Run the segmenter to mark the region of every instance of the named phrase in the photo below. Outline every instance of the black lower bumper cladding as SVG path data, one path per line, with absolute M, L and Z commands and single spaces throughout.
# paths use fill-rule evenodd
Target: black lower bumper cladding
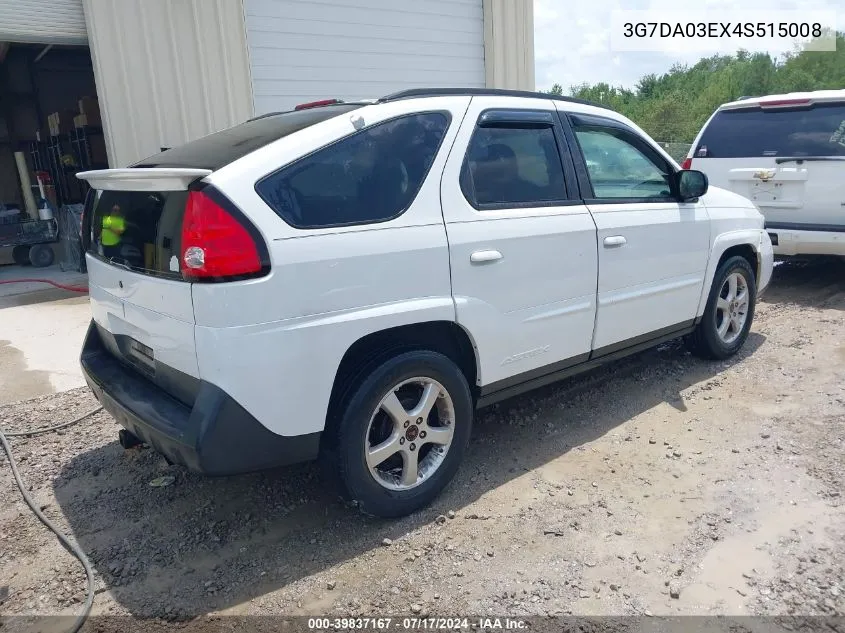
M 213 384 L 186 376 L 185 380 L 197 383 L 189 390 L 196 394 L 192 403 L 188 404 L 176 398 L 111 353 L 102 338 L 110 336 L 91 321 L 81 355 L 81 363 L 85 379 L 99 401 L 119 424 L 174 463 L 183 465 L 194 471 L 209 475 L 226 475 L 256 471 L 314 459 L 319 452 L 320 433 L 291 436 L 278 435 L 265 427 L 224 391 Z M 174 370 L 167 372 L 172 379 Z

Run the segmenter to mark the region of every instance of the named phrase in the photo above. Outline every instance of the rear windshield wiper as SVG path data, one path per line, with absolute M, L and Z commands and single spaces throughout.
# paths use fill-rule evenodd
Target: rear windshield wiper
M 789 162 L 796 162 L 800 164 L 802 162 L 822 162 L 833 161 L 831 162 L 845 161 L 845 156 L 807 156 L 805 157 L 797 156 L 791 157 L 779 157 L 775 159 L 776 164 L 781 164 Z

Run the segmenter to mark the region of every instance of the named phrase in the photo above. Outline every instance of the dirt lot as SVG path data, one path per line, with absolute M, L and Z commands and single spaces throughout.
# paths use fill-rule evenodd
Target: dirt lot
M 600 371 L 506 403 L 480 414 L 467 460 L 454 483 L 432 508 L 394 523 L 365 518 L 339 505 L 311 465 L 263 474 L 212 481 L 169 466 L 151 450 L 123 451 L 117 443 L 117 427 L 105 413 L 58 434 L 12 441 L 26 481 L 48 516 L 71 532 L 91 558 L 98 574 L 95 613 L 175 618 L 207 614 L 600 614 L 845 614 L 845 272 L 845 262 L 783 263 L 761 304 L 744 353 L 730 362 L 707 363 L 692 358 L 675 342 Z M 0 475 L 0 615 L 75 613 L 85 584 L 78 565 L 26 510 L 2 459 Z M 85 389 L 0 407 L 0 424 L 12 431 L 65 419 L 97 404 Z M 151 480 L 173 474 L 173 485 L 152 488 Z

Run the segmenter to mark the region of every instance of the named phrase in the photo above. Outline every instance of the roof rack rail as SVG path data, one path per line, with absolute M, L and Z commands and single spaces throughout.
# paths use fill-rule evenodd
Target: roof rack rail
M 375 100 L 368 100 L 360 99 L 353 101 L 345 101 L 334 99 L 327 99 L 325 100 L 302 104 L 300 104 L 289 110 L 268 112 L 264 114 L 255 116 L 245 122 L 251 122 L 266 118 L 310 109 L 326 107 L 355 105 L 362 106 L 369 105 L 376 102 Z
M 404 99 L 443 96 L 505 96 L 546 99 L 592 106 L 605 109 L 612 109 L 608 106 L 582 99 L 539 92 L 502 89 L 480 88 L 419 88 L 400 91 L 381 97 L 377 103 L 385 103 Z

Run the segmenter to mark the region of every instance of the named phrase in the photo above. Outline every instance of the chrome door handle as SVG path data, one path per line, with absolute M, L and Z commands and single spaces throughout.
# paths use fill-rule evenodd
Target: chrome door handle
M 501 260 L 504 256 L 497 250 L 480 250 L 472 253 L 469 260 L 473 263 L 486 263 Z
M 604 239 L 604 248 L 613 248 L 620 247 L 626 244 L 628 242 L 624 236 L 609 236 Z

